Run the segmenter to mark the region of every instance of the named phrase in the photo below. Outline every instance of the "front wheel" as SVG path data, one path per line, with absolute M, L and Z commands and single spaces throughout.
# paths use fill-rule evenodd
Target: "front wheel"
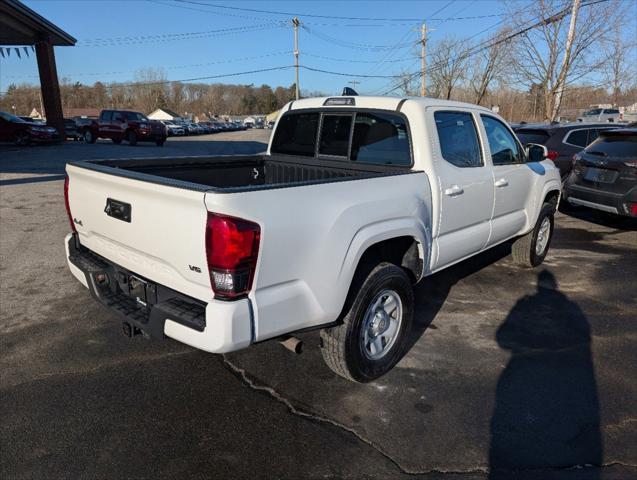
M 21 131 L 22 132 L 17 132 L 14 139 L 14 144 L 18 146 L 22 146 L 30 144 L 29 135 L 27 132 Z
M 542 207 L 535 226 L 530 232 L 516 240 L 512 246 L 512 255 L 514 262 L 523 267 L 532 268 L 541 264 L 544 260 L 548 252 L 554 229 L 554 218 L 555 206 L 550 203 L 545 203 Z
M 90 129 L 86 129 L 83 136 L 85 142 L 91 144 L 95 143 L 96 139 L 96 137 Z
M 413 292 L 410 279 L 402 269 L 390 263 L 380 263 L 365 278 L 355 277 L 339 325 L 321 331 L 321 351 L 325 362 L 335 373 L 349 380 L 357 382 L 368 382 L 378 378 L 392 369 L 403 356 L 406 346 L 406 339 L 412 327 L 414 304 Z

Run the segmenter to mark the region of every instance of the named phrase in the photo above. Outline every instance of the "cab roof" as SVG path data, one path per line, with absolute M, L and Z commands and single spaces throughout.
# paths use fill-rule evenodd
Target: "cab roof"
M 337 96 L 308 98 L 293 101 L 289 103 L 287 107 L 284 107 L 283 111 L 313 108 L 334 108 L 345 109 L 350 108 L 354 109 L 359 108 L 379 109 L 384 110 L 397 110 L 401 103 L 414 103 L 419 104 L 425 107 L 433 106 L 438 107 L 448 107 L 480 109 L 486 112 L 491 112 L 491 110 L 480 106 L 468 103 L 435 98 L 427 97 L 399 97 L 377 96 Z M 330 105 L 328 100 L 332 100 L 336 101 L 345 99 L 353 99 L 354 105 L 338 104 Z

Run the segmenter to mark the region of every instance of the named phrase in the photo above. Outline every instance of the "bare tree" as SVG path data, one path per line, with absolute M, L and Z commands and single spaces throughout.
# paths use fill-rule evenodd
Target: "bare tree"
M 510 56 L 507 55 L 510 45 L 508 41 L 500 41 L 510 35 L 510 28 L 507 27 L 501 30 L 494 40 L 490 47 L 480 53 L 472 62 L 469 84 L 474 94 L 474 102 L 480 105 L 485 98 L 492 83 L 503 74 L 510 62 Z
M 637 77 L 637 40 L 627 41 L 622 35 L 622 25 L 618 23 L 615 28 L 615 36 L 604 42 L 605 51 L 607 51 L 607 55 L 603 70 L 604 76 L 611 91 L 612 97 L 612 103 L 617 106 L 622 92 L 629 86 L 629 82 Z
M 536 7 L 525 14 L 511 16 L 519 28 L 523 28 L 543 18 L 544 22 L 539 27 L 530 30 L 518 37 L 514 57 L 516 61 L 516 71 L 519 77 L 519 81 L 529 87 L 534 84 L 539 85 L 544 93 L 543 97 L 543 110 L 548 120 L 554 120 L 559 114 L 559 97 L 566 87 L 599 69 L 605 60 L 597 48 L 612 29 L 616 19 L 622 9 L 617 0 L 589 5 L 583 3 L 578 15 L 570 47 L 569 55 L 565 55 L 570 18 L 570 7 L 562 8 L 563 4 L 557 0 L 538 0 Z
M 450 99 L 452 95 L 453 90 L 457 85 L 465 76 L 465 70 L 468 58 L 462 41 L 451 37 L 446 37 L 435 44 L 431 52 L 430 59 L 430 67 L 428 71 L 431 81 L 431 93 L 435 96 L 443 98 Z
M 151 112 L 158 108 L 167 106 L 167 99 L 169 96 L 168 86 L 165 73 L 163 69 L 158 69 L 149 68 L 138 70 L 135 75 L 135 82 L 131 87 L 138 108 L 145 112 Z

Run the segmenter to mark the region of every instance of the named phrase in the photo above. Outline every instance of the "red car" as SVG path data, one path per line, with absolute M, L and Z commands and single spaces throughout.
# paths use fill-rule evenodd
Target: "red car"
M 91 122 L 89 126 L 85 128 L 83 133 L 84 139 L 87 143 L 94 143 L 99 138 L 104 138 L 111 139 L 114 143 L 118 144 L 125 140 L 131 145 L 135 145 L 139 142 L 153 142 L 162 147 L 167 138 L 167 130 L 165 125 L 158 121 L 149 120 L 146 116 L 138 112 L 122 110 L 102 110 L 98 119 Z
M 0 112 L 0 141 L 9 141 L 13 142 L 17 145 L 27 145 L 31 143 L 46 143 L 60 140 L 60 136 L 57 130 L 53 127 L 33 122 L 27 122 L 21 118 L 5 112 Z

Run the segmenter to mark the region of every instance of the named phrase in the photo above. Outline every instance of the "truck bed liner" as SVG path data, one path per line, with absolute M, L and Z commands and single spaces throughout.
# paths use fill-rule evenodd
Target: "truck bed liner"
M 262 155 L 240 156 L 187 157 L 169 158 L 152 158 L 113 160 L 100 160 L 73 162 L 74 165 L 106 173 L 196 190 L 208 191 L 212 190 L 221 193 L 228 193 L 273 188 L 280 188 L 312 184 L 403 174 L 416 173 L 408 168 L 385 165 L 355 164 L 338 160 L 316 160 L 312 158 Z

